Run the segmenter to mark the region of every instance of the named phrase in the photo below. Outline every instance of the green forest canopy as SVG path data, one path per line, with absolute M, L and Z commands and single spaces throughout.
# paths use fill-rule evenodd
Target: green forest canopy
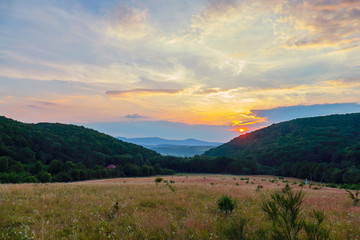
M 333 182 L 338 182 L 359 183 L 360 179 L 360 113 L 337 115 L 297 119 L 272 125 L 268 127 L 246 134 L 240 136 L 221 146 L 211 149 L 204 154 L 207 156 L 225 156 L 239 160 L 256 163 L 259 173 L 270 173 L 274 171 L 276 175 L 290 176 L 294 176 L 302 178 L 309 177 L 312 172 L 312 178 L 320 181 L 321 179 Z
M 97 178 L 132 176 L 147 176 L 155 174 L 170 174 L 176 172 L 210 173 L 253 174 L 268 174 L 306 178 L 319 181 L 337 183 L 360 184 L 360 113 L 352 114 L 297 119 L 277 124 L 240 136 L 225 144 L 207 151 L 204 155 L 186 158 L 159 155 L 155 152 L 139 146 L 121 141 L 112 137 L 84 127 L 55 123 L 24 124 L 4 117 L 0 117 L 0 182 L 24 182 L 73 181 Z M 116 169 L 112 170 L 104 167 L 110 164 L 116 165 Z
M 161 173 L 166 170 L 160 168 L 158 163 L 161 156 L 157 153 L 153 151 L 131 143 L 127 143 L 96 131 L 79 126 L 54 123 L 26 124 L 3 117 L 0 117 L 0 181 L 5 182 L 22 182 L 27 181 L 31 182 L 36 181 L 46 182 L 51 181 L 68 181 L 121 176 L 144 176 L 151 175 L 155 173 Z M 114 170 L 107 170 L 105 167 L 110 164 L 114 164 L 118 167 Z

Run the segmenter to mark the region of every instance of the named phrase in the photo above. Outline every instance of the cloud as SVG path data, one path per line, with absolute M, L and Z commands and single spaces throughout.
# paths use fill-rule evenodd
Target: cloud
M 121 39 L 130 40 L 137 40 L 142 39 L 154 33 L 155 29 L 147 22 L 148 16 L 147 10 L 141 10 L 123 3 L 119 3 L 115 8 L 107 12 L 107 16 L 109 23 L 108 32 L 113 35 Z
M 121 91 L 106 91 L 105 94 L 112 97 L 121 97 L 140 96 L 150 95 L 169 94 L 175 94 L 179 93 L 183 91 L 182 89 L 144 89 L 138 88 L 136 89 L 127 90 Z
M 358 1 L 345 1 L 341 0 L 327 1 L 312 1 L 308 0 L 294 5 L 290 5 L 288 12 L 289 16 L 293 16 L 290 19 L 296 30 L 293 35 L 287 41 L 287 46 L 304 47 L 332 47 L 353 45 L 360 42 L 360 37 L 358 34 L 360 30 L 360 10 Z
M 239 8 L 240 4 L 235 0 L 210 0 L 205 8 L 198 14 L 193 17 L 191 26 L 192 30 L 191 34 L 189 34 L 189 37 L 196 37 L 199 41 L 203 41 L 213 33 L 226 32 L 224 28 L 226 24 L 236 21 L 240 15 Z
M 215 93 L 217 93 L 221 92 L 220 88 L 209 88 L 207 89 L 201 89 L 194 92 L 193 93 L 193 94 L 198 95 L 207 95 Z
M 124 118 L 128 113 L 137 112 L 156 120 L 180 121 L 190 123 L 204 123 L 230 126 L 234 123 L 258 126 L 257 120 L 241 116 L 250 114 L 251 109 L 272 109 L 278 107 L 332 103 L 359 102 L 359 36 L 359 2 L 346 0 L 304 1 L 251 0 L 167 1 L 158 0 L 144 1 L 139 0 L 93 3 L 89 1 L 54 1 L 36 0 L 5 4 L 5 11 L 0 10 L 0 44 L 3 48 L 0 52 L 0 96 L 12 95 L 13 99 L 1 98 L 2 112 L 20 120 L 45 121 L 113 121 Z M 30 104 L 44 109 L 34 111 L 26 107 Z
M 324 81 L 324 83 L 333 87 L 347 87 L 356 86 L 360 85 L 360 77 L 352 77 L 348 78 L 345 78 L 333 80 Z
M 56 103 L 50 102 L 39 101 L 35 102 L 41 105 L 48 106 L 58 106 L 58 104 Z
M 42 109 L 44 108 L 39 106 L 33 105 L 27 105 L 27 107 L 37 109 Z
M 139 114 L 129 114 L 124 117 L 126 118 L 133 119 L 148 118 L 150 117 L 143 116 Z
M 157 81 L 144 77 L 140 77 L 140 80 L 134 84 L 144 87 L 142 88 L 157 88 L 176 89 L 183 88 L 184 86 L 184 84 L 176 81 L 178 80 L 166 81 Z
M 266 118 L 269 124 L 281 122 L 290 120 L 298 118 L 311 117 L 328 115 L 335 114 L 340 114 L 360 112 L 360 104 L 356 103 L 337 103 L 335 104 L 319 104 L 311 105 L 305 106 L 307 105 L 301 105 L 285 107 L 280 107 L 271 109 L 257 110 L 252 110 L 251 112 L 258 117 Z

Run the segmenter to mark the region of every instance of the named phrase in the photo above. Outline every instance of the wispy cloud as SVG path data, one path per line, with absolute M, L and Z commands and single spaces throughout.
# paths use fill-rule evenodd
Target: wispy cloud
M 58 106 L 58 104 L 56 103 L 50 102 L 39 101 L 35 102 L 41 105 L 48 106 Z
M 120 91 L 106 91 L 106 95 L 113 97 L 127 97 L 136 96 L 149 95 L 168 94 L 176 94 L 181 92 L 183 90 L 181 89 L 145 89 L 137 88 L 139 89 L 135 89 Z
M 138 40 L 153 34 L 155 33 L 155 28 L 153 27 L 147 22 L 148 14 L 146 9 L 139 9 L 129 5 L 125 3 L 119 2 L 113 9 L 109 10 L 106 14 L 108 19 L 109 25 L 107 30 L 109 34 L 121 39 L 130 40 Z
M 129 114 L 125 116 L 125 118 L 132 119 L 141 119 L 148 118 L 150 117 L 143 116 L 139 114 Z
M 307 1 L 292 5 L 288 9 L 288 13 L 291 18 L 289 18 L 292 23 L 297 30 L 294 35 L 289 38 L 287 42 L 288 46 L 305 47 L 317 47 L 344 46 L 359 43 L 360 37 L 358 34 L 360 30 L 360 22 L 359 18 L 360 14 L 359 3 L 358 1 L 345 1 L 341 0 L 327 1 Z
M 360 77 L 349 77 L 351 78 L 346 78 L 338 79 L 334 80 L 324 81 L 324 84 L 327 84 L 333 87 L 347 87 L 356 86 L 360 85 Z

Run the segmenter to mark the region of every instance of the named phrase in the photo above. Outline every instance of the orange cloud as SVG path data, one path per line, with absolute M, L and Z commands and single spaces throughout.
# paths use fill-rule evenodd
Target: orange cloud
M 330 85 L 334 87 L 348 87 L 360 85 L 360 77 L 351 77 L 353 78 L 348 78 L 338 79 L 334 80 L 324 81 L 324 83 Z
M 251 125 L 267 121 L 266 118 L 260 117 L 255 116 L 257 115 L 252 115 L 251 113 L 247 115 L 246 114 L 242 114 L 236 117 L 236 118 L 240 118 L 242 120 L 236 120 L 232 121 L 232 126 L 242 126 Z

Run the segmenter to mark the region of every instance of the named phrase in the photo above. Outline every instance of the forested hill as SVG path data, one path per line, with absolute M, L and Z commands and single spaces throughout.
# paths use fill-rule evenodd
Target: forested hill
M 289 175 L 301 177 L 309 176 L 309 172 L 320 176 L 315 176 L 319 181 L 326 172 L 327 179 L 331 179 L 331 174 L 333 174 L 332 181 L 341 182 L 342 174 L 349 170 L 354 176 L 358 176 L 357 180 L 345 182 L 355 182 L 360 181 L 360 113 L 336 115 L 298 119 L 271 125 L 271 126 L 246 134 L 240 136 L 225 144 L 205 152 L 206 156 L 225 156 L 248 161 L 255 163 L 262 169 L 277 169 L 278 173 L 285 176 Z
M 160 161 L 161 156 L 153 151 L 131 143 L 127 143 L 96 131 L 79 126 L 54 123 L 25 124 L 5 117 L 0 117 L 0 182 L 7 182 L 40 181 L 44 182 L 53 181 L 64 181 L 81 180 L 95 178 L 122 176 L 153 175 L 155 170 L 161 171 L 161 168 L 156 163 Z M 114 164 L 118 167 L 114 170 L 109 170 L 104 168 L 110 164 Z

